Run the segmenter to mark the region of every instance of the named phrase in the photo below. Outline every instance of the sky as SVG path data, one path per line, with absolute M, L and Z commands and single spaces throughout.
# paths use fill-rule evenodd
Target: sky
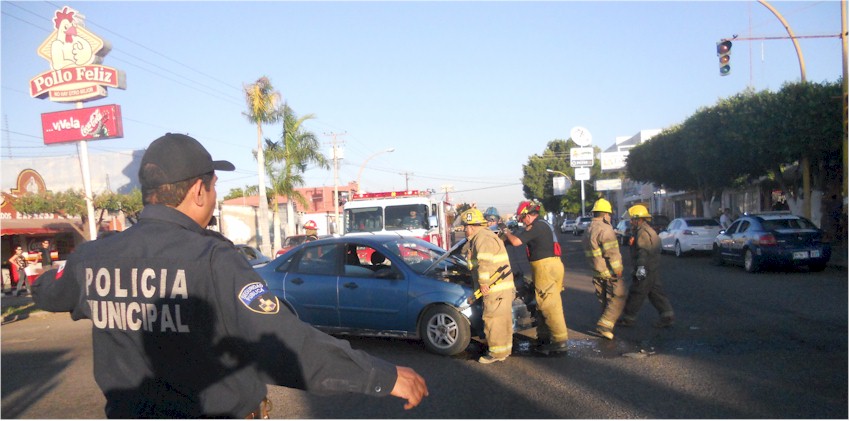
M 221 198 L 231 189 L 257 184 L 256 127 L 246 119 L 243 87 L 266 75 L 297 115 L 315 115 L 303 125 L 318 137 L 324 154 L 330 158 L 332 142 L 340 144 L 339 185 L 360 179 L 363 189 L 371 192 L 410 189 L 448 191 L 449 201 L 497 207 L 502 214 L 512 213 L 523 198 L 522 166 L 555 139 L 567 140 L 573 127 L 582 126 L 592 134 L 592 145 L 605 150 L 621 137 L 679 124 L 699 109 L 748 89 L 778 91 L 784 83 L 801 80 L 801 68 L 795 49 L 781 21 L 759 2 L 626 1 L 466 2 L 447 1 L 317 2 L 264 1 L 260 2 L 199 1 L 183 2 L 34 2 L 0 1 L 0 67 L 1 158 L 78 155 L 74 144 L 43 145 L 40 114 L 73 109 L 74 105 L 30 97 L 28 81 L 51 67 L 35 50 L 52 32 L 53 13 L 66 5 L 84 15 L 86 28 L 113 45 L 102 64 L 126 72 L 126 90 L 110 89 L 108 97 L 83 104 L 87 106 L 120 104 L 125 137 L 87 142 L 89 154 L 138 150 L 166 132 L 187 133 L 202 142 L 214 158 L 231 160 L 237 171 L 219 173 L 218 191 Z M 770 2 L 799 38 L 808 82 L 835 82 L 842 76 L 841 14 L 839 1 L 775 2 Z M 719 76 L 716 42 L 734 36 L 730 76 Z M 334 170 L 310 167 L 305 174 L 306 186 L 334 185 Z M 280 125 L 264 125 L 264 136 L 279 139 Z

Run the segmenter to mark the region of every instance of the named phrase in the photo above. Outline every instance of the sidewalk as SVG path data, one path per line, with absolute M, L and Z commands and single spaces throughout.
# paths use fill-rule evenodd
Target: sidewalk
M 837 244 L 833 245 L 831 258 L 828 264 L 829 266 L 834 267 L 846 269 L 848 268 L 848 248 L 847 244 Z

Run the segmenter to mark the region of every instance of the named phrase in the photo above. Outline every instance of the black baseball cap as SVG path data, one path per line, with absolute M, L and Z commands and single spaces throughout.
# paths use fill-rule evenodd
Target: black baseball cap
M 166 133 L 165 135 L 153 141 L 143 155 L 139 175 L 139 179 L 143 188 L 152 188 L 185 180 L 218 170 L 223 171 L 235 171 L 235 166 L 227 160 L 213 161 L 208 151 L 195 139 L 189 136 L 181 134 Z M 150 165 L 157 167 L 159 171 L 143 170 Z

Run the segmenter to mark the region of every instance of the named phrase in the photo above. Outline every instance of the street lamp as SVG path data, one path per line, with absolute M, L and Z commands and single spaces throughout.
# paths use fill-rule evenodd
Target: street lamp
M 367 162 L 378 155 L 385 153 L 390 153 L 394 152 L 395 148 L 391 148 L 378 152 L 370 156 L 364 161 L 360 167 L 358 174 L 357 182 L 358 190 L 361 194 L 364 192 L 361 186 L 361 181 L 362 173 L 364 169 Z

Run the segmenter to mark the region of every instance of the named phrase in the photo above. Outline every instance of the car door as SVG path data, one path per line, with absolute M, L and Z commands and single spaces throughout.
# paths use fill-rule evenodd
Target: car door
M 300 251 L 299 256 L 290 266 L 284 282 L 284 292 L 286 300 L 293 306 L 301 319 L 314 326 L 322 326 L 335 327 L 339 326 L 339 318 L 337 293 L 339 273 L 339 244 L 308 245 Z
M 661 241 L 663 251 L 668 251 L 672 250 L 675 243 L 676 233 L 683 223 L 683 221 L 679 219 L 674 219 L 666 228 L 658 233 L 658 235 Z
M 720 249 L 720 252 L 723 257 L 727 259 L 734 259 L 732 242 L 733 244 L 733 235 L 737 230 L 742 220 L 738 220 L 733 223 L 730 227 L 716 237 L 717 243 Z
M 748 240 L 753 234 L 750 229 L 751 224 L 750 220 L 742 219 L 736 231 L 732 235 L 730 255 L 736 262 L 743 262 L 744 252 L 744 248 L 748 241 Z
M 351 261 L 346 263 L 344 273 L 339 280 L 339 305 L 340 325 L 346 328 L 376 330 L 413 330 L 416 326 L 404 326 L 402 313 L 407 307 L 409 281 L 397 266 L 405 263 L 387 258 L 383 260 L 376 257 L 373 264 L 372 258 L 376 253 L 385 257 L 390 253 L 379 251 L 358 241 L 351 241 L 345 244 L 345 250 L 356 250 L 356 256 L 370 256 L 369 260 L 362 259 L 358 262 Z

